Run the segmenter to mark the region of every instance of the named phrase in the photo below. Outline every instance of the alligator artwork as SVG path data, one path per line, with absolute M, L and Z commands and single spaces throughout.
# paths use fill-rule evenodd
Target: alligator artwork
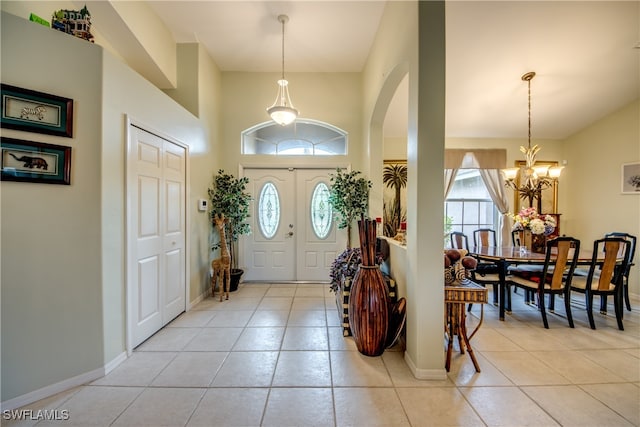
M 46 170 L 48 169 L 48 164 L 45 159 L 39 157 L 23 156 L 19 158 L 12 153 L 8 153 L 16 160 L 22 162 L 24 162 L 23 167 L 32 169 L 34 168 Z

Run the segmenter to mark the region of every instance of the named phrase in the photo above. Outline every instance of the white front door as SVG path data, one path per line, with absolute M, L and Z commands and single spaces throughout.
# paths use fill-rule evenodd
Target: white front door
M 327 200 L 331 169 L 245 169 L 245 176 L 249 178 L 249 191 L 252 195 L 250 224 L 253 232 L 242 240 L 243 254 L 242 264 L 246 269 L 244 279 L 248 281 L 330 281 L 329 269 L 338 252 L 346 246 L 346 235 L 344 231 L 337 232 Z
M 129 326 L 131 344 L 134 348 L 186 309 L 185 247 L 186 153 L 185 148 L 131 125 L 129 136 L 127 196 L 128 248 L 127 278 Z

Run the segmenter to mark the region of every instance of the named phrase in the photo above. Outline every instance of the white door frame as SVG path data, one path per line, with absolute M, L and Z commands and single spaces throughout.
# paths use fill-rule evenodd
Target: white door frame
M 338 163 L 330 164 L 326 164 L 322 163 L 314 165 L 300 165 L 293 166 L 289 163 L 283 163 L 274 162 L 270 163 L 239 163 L 238 168 L 238 177 L 245 177 L 245 169 L 287 169 L 291 170 L 300 169 L 308 170 L 317 169 L 334 169 L 339 168 L 347 171 L 351 171 L 351 164 Z M 238 242 L 238 248 L 237 246 L 238 255 L 244 254 L 244 245 L 247 243 L 241 238 Z M 246 268 L 246 265 L 239 265 L 238 268 Z M 246 260 L 242 259 L 243 263 Z
M 153 134 L 185 149 L 185 233 L 184 237 L 185 269 L 185 312 L 190 310 L 189 298 L 190 256 L 190 219 L 191 213 L 189 208 L 190 192 L 190 165 L 189 146 L 173 137 L 162 132 L 126 114 L 125 119 L 125 136 L 126 140 L 125 149 L 125 246 L 124 262 L 125 282 L 125 340 L 127 356 L 131 355 L 133 351 L 133 340 L 132 323 L 134 316 L 131 304 L 133 290 L 129 278 L 129 255 L 133 250 L 134 241 L 130 237 L 132 230 L 131 210 L 132 198 L 128 180 L 133 175 L 132 166 L 129 155 L 131 147 L 131 127 L 134 126 L 146 132 Z

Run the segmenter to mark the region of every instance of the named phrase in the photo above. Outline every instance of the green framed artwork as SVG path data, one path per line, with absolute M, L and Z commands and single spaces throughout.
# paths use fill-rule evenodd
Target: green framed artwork
M 13 181 L 70 185 L 71 147 L 36 142 L 3 137 L 0 140 L 0 181 Z
M 73 128 L 73 100 L 71 99 L 4 84 L 1 84 L 1 94 L 2 98 L 0 119 L 2 127 L 19 130 L 53 135 L 72 138 Z

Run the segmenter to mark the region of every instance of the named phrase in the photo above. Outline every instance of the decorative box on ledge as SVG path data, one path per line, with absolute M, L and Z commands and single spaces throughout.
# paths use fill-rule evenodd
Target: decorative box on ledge
M 340 287 L 336 293 L 336 303 L 343 330 L 343 336 L 351 336 L 351 332 L 349 322 L 349 314 L 348 310 L 350 291 L 352 281 L 352 277 L 347 277 L 340 283 Z M 389 301 L 393 304 L 397 302 L 396 282 L 392 278 L 385 274 L 383 274 L 384 279 L 387 286 Z

